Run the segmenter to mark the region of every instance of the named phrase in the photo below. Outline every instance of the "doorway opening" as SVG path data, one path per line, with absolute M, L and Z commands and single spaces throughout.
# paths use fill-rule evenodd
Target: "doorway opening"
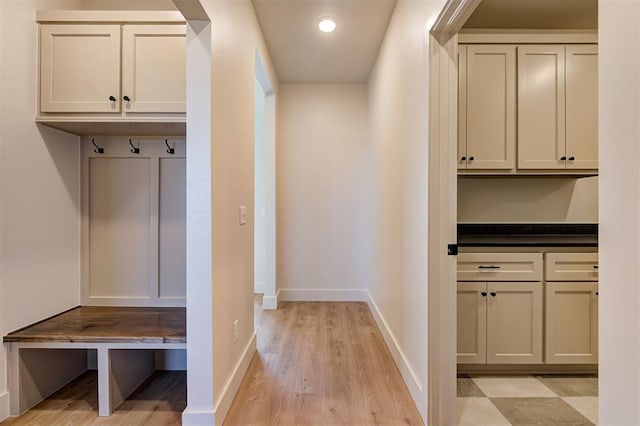
M 456 375 L 463 363 L 466 371 L 485 377 L 462 377 L 464 392 L 476 392 L 468 401 L 482 412 L 493 411 L 492 424 L 509 424 L 509 411 L 518 398 L 557 398 L 557 407 L 548 407 L 548 412 L 575 420 L 597 422 L 597 306 L 598 302 L 597 253 L 598 196 L 597 167 L 597 1 L 580 3 L 589 10 L 594 27 L 579 27 L 577 21 L 556 20 L 551 26 L 522 26 L 535 21 L 535 9 L 517 27 L 500 28 L 498 17 L 509 14 L 494 11 L 483 16 L 494 24 L 460 31 L 469 22 L 479 20 L 481 0 L 450 0 L 431 31 L 431 101 L 430 186 L 430 245 L 429 346 L 438 350 L 430 353 L 430 424 L 466 424 L 460 416 L 460 398 L 456 408 Z M 559 229 L 568 225 L 591 229 L 592 242 L 563 247 L 559 244 L 519 247 L 463 248 L 465 256 L 446 256 L 447 243 L 463 242 L 461 230 L 487 224 L 530 225 L 535 228 Z M 477 97 L 489 88 L 498 91 L 511 86 L 511 96 L 504 89 L 504 135 L 513 131 L 512 152 L 504 142 L 498 158 L 510 164 L 484 163 L 487 145 L 472 145 L 468 132 L 474 130 L 466 115 L 473 107 L 470 93 Z M 531 119 L 526 109 L 547 95 L 550 107 L 541 109 L 562 126 L 555 134 L 560 135 L 548 163 L 542 163 L 540 151 L 526 151 L 526 126 L 541 118 L 542 113 Z M 540 269 L 529 280 L 499 279 L 500 256 L 517 258 L 529 255 L 539 261 Z M 459 83 L 459 72 L 477 73 L 498 56 L 513 68 L 504 73 L 502 86 L 490 82 L 501 73 L 486 74 L 474 92 Z M 543 95 L 542 79 L 535 96 L 526 97 L 547 58 L 554 58 L 556 69 L 544 74 L 561 88 Z M 498 300 L 502 294 L 503 304 L 525 302 L 532 315 L 524 323 L 502 317 Z M 580 156 L 567 155 L 573 116 L 582 113 L 589 107 L 593 116 L 582 121 L 581 145 L 573 148 Z M 505 374 L 497 364 L 511 364 L 508 373 L 535 374 L 523 378 L 520 384 L 491 380 L 485 376 Z M 555 263 L 575 259 L 592 269 L 580 268 L 570 275 L 556 274 Z M 489 112 L 491 106 L 485 101 L 480 114 L 476 110 L 475 135 L 498 128 L 487 124 L 488 116 L 478 122 L 478 116 Z M 475 267 L 494 271 L 477 278 L 465 272 L 473 261 L 468 254 L 477 261 Z M 570 98 L 572 89 L 588 80 L 589 86 L 580 90 L 580 103 Z M 482 396 L 505 399 L 504 404 L 485 404 L 490 399 L 480 400 Z M 508 395 L 505 386 L 532 394 Z M 566 377 L 546 376 L 550 373 L 571 374 L 569 387 Z M 519 22 L 511 9 L 510 25 Z M 468 75 L 461 78 L 463 83 L 474 84 Z M 505 336 L 520 326 L 521 330 L 505 340 Z M 489 7 L 501 4 L 494 1 L 485 3 Z M 536 126 L 531 131 L 552 127 Z M 525 356 L 531 361 L 522 366 Z M 531 85 L 523 87 L 527 77 Z M 520 280 L 522 285 L 510 288 Z M 530 336 L 518 341 L 517 336 Z M 561 415 L 554 408 L 565 410 Z
M 259 53 L 255 51 L 255 101 L 254 136 L 254 272 L 254 293 L 263 295 L 262 304 L 263 309 L 277 309 L 278 302 L 276 288 L 276 187 L 275 183 L 276 175 L 276 101 L 272 84 Z

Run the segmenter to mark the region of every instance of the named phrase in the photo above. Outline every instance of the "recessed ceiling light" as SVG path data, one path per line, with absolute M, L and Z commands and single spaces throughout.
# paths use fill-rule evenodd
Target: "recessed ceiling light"
M 326 18 L 321 18 L 318 24 L 318 26 L 319 30 L 325 33 L 330 33 L 335 31 L 337 26 L 336 20 L 334 18 L 324 17 Z

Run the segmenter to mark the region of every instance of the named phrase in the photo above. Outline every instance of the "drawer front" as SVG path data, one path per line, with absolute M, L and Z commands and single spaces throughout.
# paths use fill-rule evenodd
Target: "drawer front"
M 543 262 L 541 253 L 462 253 L 458 255 L 457 264 L 457 281 L 542 281 L 542 266 Z
M 545 281 L 598 281 L 598 253 L 547 253 L 545 257 Z

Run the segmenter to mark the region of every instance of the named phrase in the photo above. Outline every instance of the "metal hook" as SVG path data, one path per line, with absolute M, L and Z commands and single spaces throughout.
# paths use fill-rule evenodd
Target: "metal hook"
M 135 147 L 132 142 L 132 139 L 129 139 L 129 143 L 132 148 L 131 151 L 131 153 L 138 154 L 140 153 L 140 149 L 139 147 Z
M 95 148 L 94 151 L 96 153 L 100 154 L 104 154 L 104 149 L 100 147 L 95 143 L 95 139 L 93 137 L 91 141 L 91 142 Z
M 165 151 L 169 154 L 175 154 L 175 145 L 174 143 L 174 147 L 170 147 L 167 139 L 165 139 L 165 143 L 168 149 Z

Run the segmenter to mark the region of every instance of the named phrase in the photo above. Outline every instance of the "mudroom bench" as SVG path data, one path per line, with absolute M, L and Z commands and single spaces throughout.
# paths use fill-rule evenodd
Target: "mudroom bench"
M 89 369 L 98 369 L 98 410 L 100 416 L 109 416 L 113 410 L 153 373 L 164 353 L 184 352 L 186 348 L 186 309 L 181 307 L 114 307 L 80 306 L 5 335 L 3 341 L 9 354 L 9 390 L 11 397 L 11 415 L 18 416 Z

